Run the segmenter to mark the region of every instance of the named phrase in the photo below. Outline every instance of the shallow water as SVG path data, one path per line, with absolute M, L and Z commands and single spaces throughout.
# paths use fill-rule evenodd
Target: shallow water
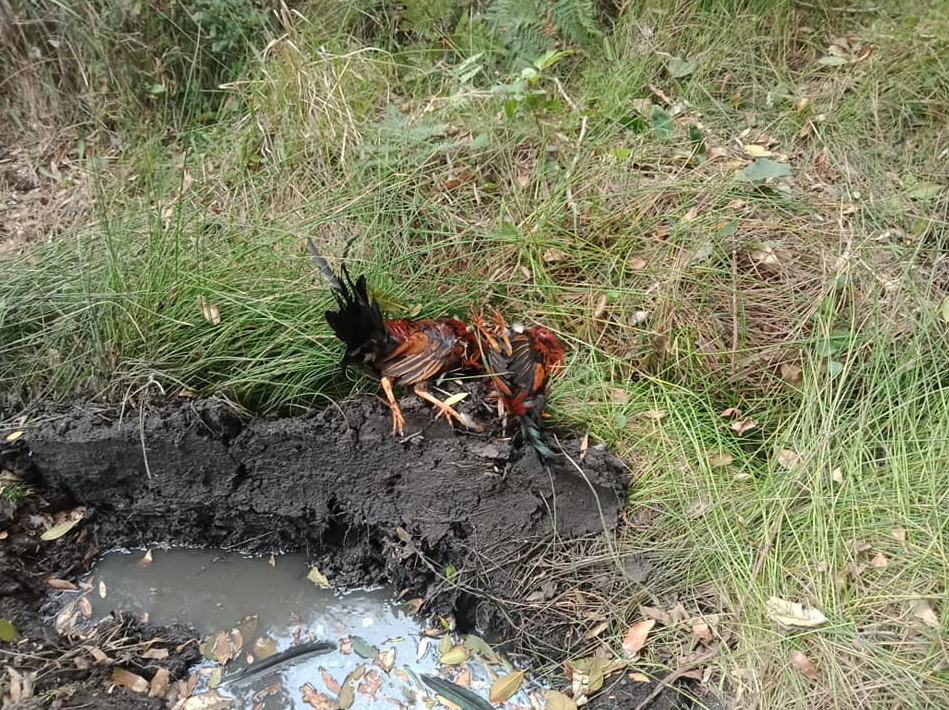
M 339 684 L 360 665 L 364 665 L 369 683 L 354 682 L 356 708 L 414 706 L 418 682 L 411 672 L 439 675 L 439 639 L 425 637 L 419 624 L 395 602 L 393 589 L 341 591 L 320 588 L 306 576 L 310 571 L 304 555 L 283 555 L 268 559 L 206 550 L 154 550 L 150 564 L 143 564 L 143 551 L 109 553 L 101 558 L 90 573 L 93 618 L 102 618 L 114 610 L 146 615 L 153 624 L 189 623 L 205 637 L 241 626 L 244 638 L 242 651 L 225 664 L 219 693 L 236 698 L 232 707 L 259 710 L 303 710 L 315 707 L 303 700 L 305 684 L 335 700 L 338 694 L 327 684 L 323 671 Z M 300 656 L 244 679 L 233 680 L 236 674 L 255 666 L 248 663 L 248 652 L 258 664 L 263 657 L 307 641 L 328 641 L 335 647 L 332 652 Z M 487 666 L 474 656 L 464 664 L 447 669 L 450 678 L 464 668 L 470 673 L 470 689 L 486 698 L 491 679 Z M 365 657 L 367 649 L 357 642 L 350 651 L 340 640 L 355 635 L 380 651 L 395 650 L 394 668 L 388 673 Z M 198 692 L 208 688 L 213 661 L 206 662 Z M 257 616 L 256 633 L 240 622 L 248 616 Z M 525 690 L 510 700 L 530 707 Z M 382 682 L 373 698 L 368 692 L 376 679 Z M 498 664 L 491 669 L 499 676 L 509 670 Z

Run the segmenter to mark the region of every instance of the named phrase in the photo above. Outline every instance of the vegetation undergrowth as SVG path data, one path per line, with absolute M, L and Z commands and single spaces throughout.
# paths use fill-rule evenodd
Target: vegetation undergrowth
M 470 306 L 491 302 L 512 318 L 553 326 L 570 346 L 568 366 L 549 398 L 553 417 L 619 449 L 635 466 L 628 517 L 617 549 L 644 552 L 660 574 L 624 588 L 624 604 L 571 600 L 589 651 L 603 644 L 616 654 L 625 629 L 644 615 L 657 619 L 642 662 L 676 668 L 705 653 L 698 694 L 724 696 L 739 707 L 940 707 L 949 688 L 945 469 L 949 431 L 949 274 L 945 161 L 949 147 L 949 12 L 935 0 L 910 9 L 897 3 L 837 3 L 825 9 L 789 2 L 555 3 L 557 14 L 530 0 L 497 0 L 464 6 L 439 2 L 303 4 L 270 12 L 248 0 L 198 0 L 124 14 L 119 3 L 0 3 L 17 14 L 1 63 L 32 87 L 28 103 L 5 100 L 6 115 L 25 126 L 39 105 L 81 125 L 76 172 L 96 190 L 83 224 L 0 264 L 0 383 L 33 399 L 87 394 L 138 399 L 185 389 L 227 396 L 254 410 L 302 407 L 346 392 L 337 371 L 338 348 L 321 319 L 329 297 L 305 253 L 305 235 L 334 256 L 353 238 L 352 257 L 389 311 L 413 315 L 465 314 Z M 779 629 L 767 609 L 772 596 L 821 610 L 827 624 Z M 141 64 L 133 46 L 164 47 L 158 64 Z

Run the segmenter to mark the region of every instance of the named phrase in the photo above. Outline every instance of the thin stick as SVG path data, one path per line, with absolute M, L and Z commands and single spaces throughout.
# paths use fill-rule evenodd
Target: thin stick
M 659 681 L 655 689 L 641 702 L 636 706 L 634 710 L 643 710 L 653 703 L 665 689 L 666 689 L 680 677 L 694 668 L 703 664 L 710 660 L 719 653 L 718 649 L 712 649 L 678 668 Z

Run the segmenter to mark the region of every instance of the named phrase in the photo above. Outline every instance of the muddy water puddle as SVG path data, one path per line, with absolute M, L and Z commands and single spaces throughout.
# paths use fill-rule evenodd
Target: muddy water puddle
M 194 627 L 202 637 L 201 653 L 207 660 L 194 669 L 187 688 L 178 684 L 179 706 L 185 710 L 221 707 L 260 710 L 431 707 L 436 694 L 423 680 L 423 674 L 456 683 L 439 691 L 446 698 L 459 687 L 486 699 L 493 684 L 518 685 L 514 667 L 478 637 L 456 635 L 420 625 L 395 598 L 394 589 L 339 591 L 319 586 L 321 581 L 307 564 L 305 555 L 284 555 L 259 559 L 215 550 L 157 549 L 151 551 L 113 552 L 101 557 L 89 575 L 92 590 L 85 595 L 91 604 L 94 620 L 115 611 L 132 613 L 156 625 L 185 624 Z M 509 699 L 507 707 L 543 707 L 542 686 L 526 679 Z M 467 707 L 493 707 L 475 704 L 469 697 Z

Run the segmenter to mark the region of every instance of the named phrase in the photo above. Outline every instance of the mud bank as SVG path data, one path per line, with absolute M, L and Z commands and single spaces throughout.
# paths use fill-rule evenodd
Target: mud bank
M 562 660 L 582 638 L 561 624 L 548 624 L 542 604 L 523 602 L 557 593 L 545 579 L 532 580 L 531 560 L 556 546 L 562 551 L 616 526 L 630 481 L 624 464 L 604 449 L 590 446 L 578 468 L 563 456 L 545 467 L 532 451 L 490 435 L 468 435 L 431 421 L 430 409 L 410 398 L 403 401 L 409 436 L 402 440 L 391 435 L 388 410 L 372 396 L 350 399 L 305 416 L 245 420 L 224 403 L 213 400 L 175 400 L 139 412 L 108 407 L 59 407 L 33 413 L 22 437 L 4 451 L 4 465 L 44 494 L 51 509 L 87 506 L 81 534 L 71 534 L 33 554 L 63 560 L 45 564 L 55 576 L 76 575 L 89 560 L 89 549 L 163 544 L 216 547 L 252 553 L 304 550 L 337 587 L 387 583 L 426 600 L 422 613 L 453 613 L 461 630 L 478 628 L 511 641 L 513 647 L 529 637 L 531 652 Z M 590 707 L 632 707 L 652 688 L 630 682 Z M 10 608 L 20 620 L 38 601 L 35 593 L 18 600 L 15 593 L 0 597 L 0 617 Z M 30 554 L 7 551 L 4 565 L 20 564 L 26 576 L 37 574 L 21 561 Z M 578 440 L 562 442 L 569 457 L 580 463 Z M 443 576 L 449 564 L 457 570 L 450 583 Z M 651 705 L 654 709 L 671 706 L 664 696 Z

